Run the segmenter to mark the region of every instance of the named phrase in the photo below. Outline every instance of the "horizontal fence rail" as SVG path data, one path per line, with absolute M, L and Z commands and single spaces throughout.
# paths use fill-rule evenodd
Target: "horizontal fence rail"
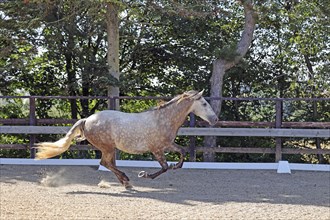
M 330 137 L 330 129 L 299 129 L 265 128 L 180 128 L 178 134 L 178 135 L 193 136 L 234 136 L 247 137 L 245 136 L 254 137 L 326 137 L 324 138 Z
M 183 127 L 178 130 L 178 135 L 183 136 L 238 136 L 243 137 L 247 136 L 254 137 L 303 137 L 310 138 L 314 137 L 323 138 L 330 138 L 330 129 L 286 129 L 278 128 L 280 129 L 272 128 L 191 128 Z M 64 134 L 68 132 L 71 127 L 65 126 L 0 126 L 0 133 L 9 134 Z

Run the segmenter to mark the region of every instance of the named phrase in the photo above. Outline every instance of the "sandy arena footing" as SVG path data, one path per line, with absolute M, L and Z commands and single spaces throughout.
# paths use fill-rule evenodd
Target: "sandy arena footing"
M 309 219 L 330 220 L 330 172 L 318 172 L 294 171 L 290 174 L 277 174 L 275 170 L 258 171 L 252 170 L 221 170 L 181 169 L 168 172 L 153 180 L 137 178 L 138 173 L 142 170 L 152 172 L 157 169 L 127 168 L 119 168 L 130 177 L 134 190 L 125 190 L 111 172 L 97 171 L 98 167 L 78 166 L 40 166 L 0 165 L 0 220 L 25 219 L 57 219 L 61 220 L 68 219 L 86 220 L 91 219 L 160 219 L 225 219 L 261 219 L 287 219 Z

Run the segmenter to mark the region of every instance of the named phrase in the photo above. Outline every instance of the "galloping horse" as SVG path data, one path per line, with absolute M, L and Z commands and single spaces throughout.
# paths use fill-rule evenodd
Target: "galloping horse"
M 122 151 L 133 154 L 140 154 L 148 151 L 152 153 L 160 164 L 162 169 L 157 172 L 150 174 L 142 170 L 138 176 L 153 179 L 166 171 L 169 167 L 166 161 L 164 151 L 172 151 L 180 153 L 180 158 L 179 162 L 170 168 L 175 169 L 183 167 L 185 149 L 173 142 L 180 127 L 184 122 L 188 114 L 192 112 L 212 125 L 216 123 L 218 119 L 208 102 L 202 96 L 203 91 L 199 92 L 195 91 L 189 91 L 177 96 L 168 102 L 162 105 L 140 113 L 126 113 L 110 110 L 101 111 L 92 115 L 87 118 L 78 120 L 63 138 L 53 143 L 47 142 L 37 144 L 38 153 L 36 155 L 36 159 L 45 159 L 53 157 L 66 151 L 75 137 L 81 140 L 87 139 L 92 145 L 99 149 L 102 153 L 100 164 L 112 171 L 126 188 L 132 187 L 126 174 L 117 169 L 115 162 L 115 150 L 116 148 Z

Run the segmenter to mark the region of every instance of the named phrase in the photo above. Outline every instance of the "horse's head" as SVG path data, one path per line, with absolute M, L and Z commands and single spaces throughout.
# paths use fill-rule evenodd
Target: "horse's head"
M 204 90 L 200 92 L 196 92 L 196 93 L 191 95 L 191 99 L 195 100 L 194 101 L 191 107 L 190 111 L 201 118 L 206 121 L 211 125 L 215 125 L 218 120 L 218 118 L 209 104 L 202 96 Z

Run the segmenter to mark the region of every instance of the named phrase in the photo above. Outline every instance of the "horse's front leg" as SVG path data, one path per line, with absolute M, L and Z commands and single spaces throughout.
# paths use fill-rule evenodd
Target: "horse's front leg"
M 170 169 L 175 169 L 182 168 L 184 162 L 185 152 L 184 148 L 181 146 L 175 143 L 171 143 L 173 144 L 169 147 L 167 149 L 170 151 L 178 152 L 180 154 L 180 158 L 178 163 L 174 165 L 170 165 Z
M 138 175 L 138 177 L 149 178 L 153 179 L 160 175 L 168 170 L 168 165 L 165 157 L 164 152 L 152 152 L 155 157 L 160 164 L 162 168 L 159 171 L 152 174 L 149 174 L 145 171 L 141 171 Z

